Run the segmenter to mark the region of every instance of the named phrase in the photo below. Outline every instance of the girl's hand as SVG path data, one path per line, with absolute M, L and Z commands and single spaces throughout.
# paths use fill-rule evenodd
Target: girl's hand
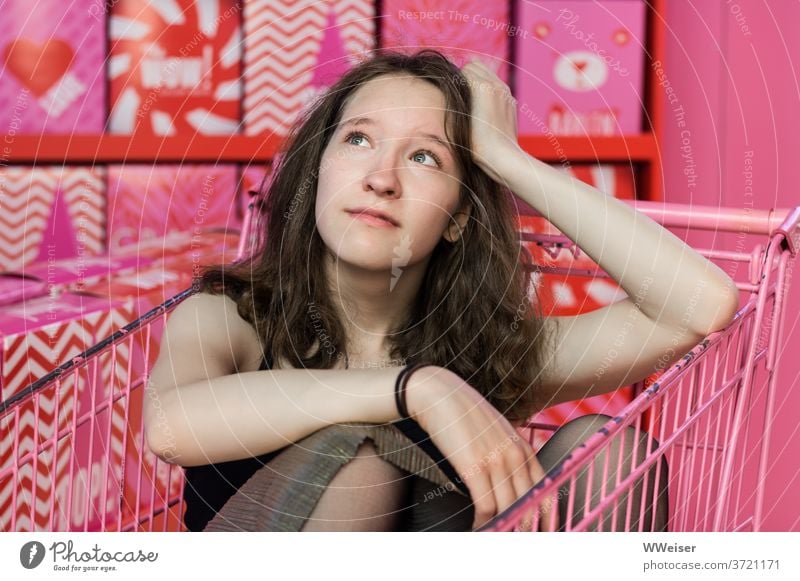
M 476 390 L 451 371 L 437 366 L 426 366 L 414 372 L 409 378 L 406 389 L 407 407 L 412 418 L 430 435 L 433 442 L 452 465 L 467 486 L 475 509 L 474 529 L 479 527 L 510 505 L 544 477 L 544 472 L 531 447 L 508 421 Z M 549 524 L 549 515 L 542 514 L 542 525 Z M 548 511 L 556 509 L 555 505 L 546 502 Z
M 466 78 L 471 90 L 472 99 L 471 124 L 473 158 L 476 164 L 495 181 L 502 183 L 502 178 L 497 169 L 499 162 L 505 160 L 511 151 L 516 153 L 519 149 L 517 138 L 517 101 L 512 95 L 509 87 L 492 71 L 478 60 L 474 58 L 460 69 Z

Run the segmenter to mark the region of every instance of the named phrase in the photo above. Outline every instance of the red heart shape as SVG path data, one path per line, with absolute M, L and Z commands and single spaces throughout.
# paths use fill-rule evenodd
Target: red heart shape
M 19 39 L 7 45 L 3 56 L 8 70 L 13 74 L 38 97 L 42 95 L 60 79 L 69 69 L 74 57 L 73 50 L 67 42 L 56 39 L 51 39 L 42 44 L 26 39 Z

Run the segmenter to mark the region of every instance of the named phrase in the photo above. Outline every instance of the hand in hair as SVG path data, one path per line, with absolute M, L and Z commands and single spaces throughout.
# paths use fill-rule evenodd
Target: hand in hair
M 406 388 L 406 401 L 409 414 L 430 436 L 432 441 L 452 465 L 468 488 L 475 510 L 473 529 L 478 528 L 530 490 L 545 474 L 531 447 L 508 421 L 476 390 L 452 371 L 438 366 L 426 366 L 414 372 L 409 378 Z M 544 504 L 540 524 L 541 530 L 558 530 L 556 504 L 548 499 Z M 550 528 L 551 516 L 555 519 L 554 526 Z
M 501 162 L 505 160 L 511 151 L 518 151 L 516 111 L 517 113 L 517 101 L 513 96 L 509 87 L 492 71 L 478 60 L 474 59 L 462 67 L 461 71 L 470 87 L 472 99 L 471 116 L 471 134 L 473 158 L 476 164 L 495 181 L 502 184 L 502 179 L 497 169 Z

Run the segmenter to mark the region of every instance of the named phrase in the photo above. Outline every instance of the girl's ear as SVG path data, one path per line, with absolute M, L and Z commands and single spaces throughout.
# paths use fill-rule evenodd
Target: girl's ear
M 459 240 L 466 225 L 469 218 L 469 209 L 467 208 L 466 210 L 457 212 L 453 217 L 455 223 L 450 224 L 443 234 L 443 236 L 448 242 L 453 243 Z

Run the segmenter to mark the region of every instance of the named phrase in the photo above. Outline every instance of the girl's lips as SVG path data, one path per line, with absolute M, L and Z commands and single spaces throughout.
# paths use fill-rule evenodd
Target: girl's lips
M 387 220 L 368 214 L 364 213 L 360 213 L 348 212 L 353 218 L 362 221 L 366 223 L 377 227 L 390 228 L 396 228 L 397 226 Z

